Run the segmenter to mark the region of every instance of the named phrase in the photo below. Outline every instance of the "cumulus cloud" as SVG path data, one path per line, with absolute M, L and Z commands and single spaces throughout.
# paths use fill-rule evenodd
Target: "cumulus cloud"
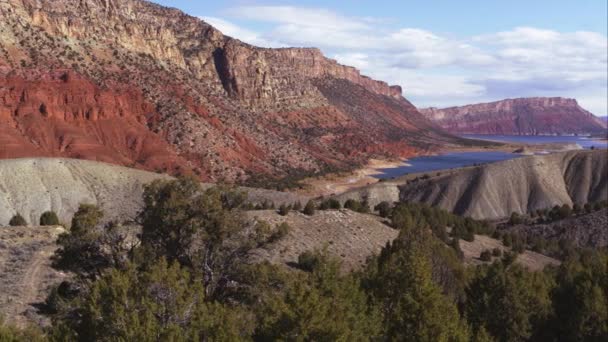
M 418 28 L 405 27 L 395 28 L 382 18 L 362 18 L 345 16 L 326 9 L 289 6 L 242 6 L 229 9 L 224 13 L 234 21 L 261 22 L 264 29 L 258 32 L 238 26 L 227 20 L 218 18 L 205 19 L 227 34 L 252 44 L 271 47 L 284 46 L 313 46 L 321 48 L 326 54 L 344 64 L 355 66 L 367 75 L 404 86 L 404 95 L 420 106 L 442 106 L 496 100 L 509 97 L 548 96 L 581 97 L 583 105 L 596 114 L 607 114 L 607 58 L 608 41 L 605 35 L 595 32 L 562 32 L 532 27 L 517 27 L 510 30 L 469 37 L 455 37 Z

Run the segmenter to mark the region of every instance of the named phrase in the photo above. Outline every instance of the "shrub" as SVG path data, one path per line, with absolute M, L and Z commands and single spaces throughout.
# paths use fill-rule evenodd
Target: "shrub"
M 518 213 L 514 212 L 510 215 L 509 224 L 514 225 L 520 224 L 523 223 L 523 219 L 522 218 Z
M 459 238 L 457 237 L 455 237 L 451 239 L 450 245 L 455 252 L 458 257 L 458 258 L 462 260 L 464 257 L 464 252 L 461 250 Z
M 366 201 L 362 202 L 352 199 L 350 199 L 345 202 L 344 207 L 344 208 L 349 209 L 353 211 L 362 213 L 366 213 L 370 212 L 370 210 L 369 206 Z
M 12 217 L 9 222 L 9 225 L 12 226 L 27 226 L 27 222 L 26 221 L 20 213 L 18 213 Z
M 293 210 L 298 211 L 302 210 L 302 205 L 300 201 L 296 201 L 293 205 L 292 208 Z
M 288 235 L 291 230 L 291 227 L 285 222 L 282 223 L 277 225 L 274 231 L 269 240 L 269 242 L 275 242 Z
M 288 215 L 288 214 L 291 209 L 291 207 L 284 204 L 281 204 L 281 205 L 278 210 L 279 215 L 284 216 Z
M 336 210 L 341 208 L 341 205 L 339 201 L 335 199 L 331 198 L 324 201 L 320 204 L 319 209 L 320 210 L 336 209 Z
M 311 200 L 309 200 L 303 210 L 303 213 L 306 215 L 310 216 L 314 215 L 316 208 L 314 202 Z
M 483 262 L 488 262 L 492 260 L 492 254 L 489 250 L 485 250 L 481 252 L 480 256 L 480 260 L 485 261 Z
M 298 267 L 303 270 L 305 271 L 312 272 L 315 268 L 321 261 L 318 253 L 317 253 L 310 251 L 305 251 L 298 256 Z
M 502 250 L 499 248 L 494 248 L 492 251 L 492 255 L 496 257 L 501 257 L 502 255 Z
M 378 212 L 381 217 L 385 218 L 391 215 L 391 210 L 392 209 L 390 203 L 386 201 L 383 201 L 374 207 L 374 210 Z
M 43 226 L 55 226 L 60 225 L 60 223 L 58 218 L 55 212 L 51 211 L 46 211 L 41 215 L 40 220 L 40 225 Z

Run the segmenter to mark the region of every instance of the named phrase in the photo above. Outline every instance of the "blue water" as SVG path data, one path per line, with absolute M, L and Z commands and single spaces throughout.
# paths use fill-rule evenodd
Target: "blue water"
M 500 152 L 463 152 L 443 154 L 443 155 L 417 157 L 409 159 L 406 163 L 412 166 L 403 166 L 395 168 L 384 169 L 380 169 L 378 174 L 372 176 L 379 179 L 384 179 L 401 176 L 407 174 L 414 173 L 427 172 L 473 165 L 494 162 L 521 157 L 521 155 L 512 153 Z
M 522 157 L 522 155 L 513 153 L 493 151 L 482 151 L 478 152 L 465 152 L 451 153 L 433 156 L 425 156 L 413 158 L 405 162 L 412 166 L 403 166 L 395 168 L 383 169 L 378 169 L 379 173 L 372 176 L 379 179 L 385 179 L 413 173 L 421 173 L 461 167 L 494 162 Z M 593 140 L 586 137 L 574 136 L 516 136 L 494 135 L 462 135 L 466 138 L 506 142 L 534 144 L 569 143 L 575 143 L 584 148 L 588 149 L 592 147 L 597 148 L 608 148 L 608 142 Z
M 463 137 L 471 139 L 487 140 L 518 143 L 535 144 L 565 143 L 575 143 L 586 149 L 590 149 L 592 146 L 596 148 L 608 148 L 608 142 L 594 140 L 586 137 L 576 136 L 524 136 L 516 135 L 518 136 L 506 135 L 463 135 Z

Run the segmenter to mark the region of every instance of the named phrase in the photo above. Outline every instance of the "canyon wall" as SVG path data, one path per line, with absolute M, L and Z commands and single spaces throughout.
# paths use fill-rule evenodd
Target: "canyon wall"
M 100 160 L 173 174 L 192 173 L 204 180 L 244 181 L 260 175 L 271 178 L 292 177 L 331 170 L 352 168 L 372 157 L 382 158 L 405 157 L 436 150 L 445 145 L 459 146 L 463 141 L 437 128 L 403 97 L 401 88 L 362 75 L 354 68 L 338 64 L 313 48 L 266 49 L 252 46 L 227 36 L 198 18 L 144 0 L 7 0 L 0 3 L 0 74 L 0 94 L 4 94 L 3 121 L 10 123 L 0 133 L 0 155 L 4 158 L 31 156 L 59 156 Z M 24 93 L 45 96 L 14 97 L 14 88 Z M 68 84 L 57 81 L 57 75 L 71 74 Z M 87 93 L 78 92 L 80 83 Z
M 606 124 L 592 114 L 581 107 L 575 99 L 555 98 L 528 98 L 510 99 L 488 103 L 475 104 L 458 107 L 452 107 L 443 109 L 431 108 L 420 110 L 422 114 L 449 132 L 460 134 L 528 135 L 559 134 L 591 134 L 605 132 Z

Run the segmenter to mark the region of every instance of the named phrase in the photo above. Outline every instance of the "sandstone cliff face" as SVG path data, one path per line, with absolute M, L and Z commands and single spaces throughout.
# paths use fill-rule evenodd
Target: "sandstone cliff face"
M 434 108 L 422 109 L 421 113 L 445 129 L 453 133 L 466 134 L 530 135 L 547 134 L 580 134 L 605 132 L 606 124 L 589 112 L 580 107 L 575 99 L 555 98 L 520 98 L 493 102 L 441 109 Z
M 431 150 L 442 144 L 459 144 L 458 139 L 434 128 L 401 94 L 401 88 L 365 77 L 356 70 L 324 57 L 319 50 L 302 48 L 268 49 L 257 48 L 228 37 L 204 22 L 178 11 L 139 0 L 7 0 L 0 3 L 0 79 L 9 89 L 16 76 L 26 80 L 42 80 L 47 88 L 61 87 L 61 83 L 44 81 L 67 69 L 84 84 L 89 84 L 105 94 L 129 94 L 119 101 L 121 106 L 100 106 L 95 96 L 83 97 L 80 111 L 96 116 L 102 113 L 104 122 L 114 129 L 127 127 L 154 143 L 144 158 L 136 148 L 98 138 L 107 133 L 96 133 L 93 140 L 109 151 L 118 151 L 120 156 L 110 159 L 107 152 L 94 154 L 104 155 L 102 160 L 148 168 L 161 167 L 173 173 L 192 170 L 203 179 L 237 181 L 261 173 L 279 177 L 295 172 L 314 172 L 326 169 L 351 167 L 372 156 L 406 156 Z M 71 105 L 49 97 L 42 102 L 49 103 L 52 120 L 39 110 L 39 101 L 16 105 L 14 100 L 4 108 L 4 118 L 10 113 L 12 130 L 3 130 L 0 156 L 57 155 L 96 159 L 92 153 L 65 153 L 61 148 L 63 134 L 45 134 L 42 138 L 37 130 L 28 130 L 23 121 L 16 119 L 16 107 L 28 107 L 29 117 L 41 127 L 52 121 L 68 130 L 90 136 L 91 119 L 66 120 L 64 113 L 72 113 Z M 71 145 L 71 151 L 86 149 L 77 139 Z M 127 133 L 114 134 L 124 142 Z
M 372 206 L 382 201 L 396 202 L 401 201 L 415 201 L 441 207 L 460 215 L 481 219 L 495 219 L 507 217 L 513 212 L 526 213 L 559 205 L 566 204 L 571 206 L 575 203 L 581 204 L 608 199 L 608 156 L 604 149 L 594 151 L 573 151 L 543 156 L 526 157 L 474 167 L 441 171 L 438 176 L 433 172 L 430 179 L 413 181 L 411 176 L 376 184 L 338 196 L 343 201 L 349 198 L 361 199 L 366 198 Z

